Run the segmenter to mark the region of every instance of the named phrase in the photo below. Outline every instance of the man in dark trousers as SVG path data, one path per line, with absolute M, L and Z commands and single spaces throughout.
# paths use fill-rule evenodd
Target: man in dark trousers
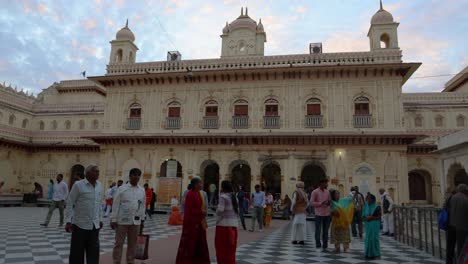
M 351 226 L 352 232 L 352 236 L 357 238 L 358 234 L 361 239 L 363 234 L 362 212 L 362 210 L 365 202 L 364 197 L 359 191 L 359 190 L 358 186 L 352 187 L 351 192 L 354 205 L 355 208 Z M 356 228 L 357 225 L 357 230 Z
M 94 165 L 89 165 L 85 170 L 85 179 L 78 181 L 74 183 L 67 200 L 66 213 L 66 223 L 65 230 L 72 233 L 69 260 L 69 264 L 84 264 L 86 254 L 86 264 L 95 264 L 99 263 L 100 244 L 99 241 L 99 230 L 103 227 L 102 218 L 102 194 L 103 190 L 101 184 L 98 180 L 99 174 L 98 166 Z
M 244 207 L 245 193 L 243 190 L 242 186 L 239 186 L 239 190 L 237 194 L 238 203 L 239 207 L 239 214 L 243 229 L 246 230 L 246 228 L 244 216 L 245 209 Z
M 457 252 L 457 256 L 459 256 L 466 241 L 468 237 L 468 185 L 464 184 L 459 184 L 457 187 L 457 193 L 452 196 L 449 203 L 448 207 L 449 217 L 449 226 L 455 230 L 456 245 Z

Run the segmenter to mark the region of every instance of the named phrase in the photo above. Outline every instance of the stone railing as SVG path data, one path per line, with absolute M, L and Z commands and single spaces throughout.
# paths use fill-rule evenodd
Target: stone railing
M 307 115 L 309 116 L 305 116 L 304 125 L 307 128 L 322 128 L 323 126 L 323 119 L 322 115 Z
M 111 64 L 107 66 L 107 75 L 134 74 L 160 73 L 177 72 L 196 71 L 219 70 L 264 68 L 312 66 L 341 65 L 355 65 L 372 64 L 395 63 L 401 63 L 402 54 L 400 50 L 381 50 L 383 51 L 363 52 L 352 52 L 334 53 L 312 54 L 280 55 L 274 56 L 254 56 L 231 58 L 195 60 L 171 61 L 163 61 L 128 64 Z
M 232 128 L 235 129 L 247 129 L 249 125 L 249 116 L 233 116 L 232 119 Z
M 46 113 L 67 112 L 103 112 L 105 107 L 104 103 L 95 103 L 93 104 L 34 104 L 32 108 L 34 113 Z
M 126 129 L 129 130 L 137 130 L 141 129 L 141 118 L 127 118 L 127 124 Z
M 354 127 L 357 128 L 370 128 L 373 126 L 372 121 L 372 115 L 354 115 L 353 122 Z
M 166 119 L 166 123 L 165 128 L 168 129 L 180 129 L 181 127 L 181 118 L 179 117 L 167 117 Z
M 264 116 L 263 121 L 263 128 L 268 129 L 275 129 L 280 128 L 280 117 L 278 116 Z
M 432 93 L 406 93 L 402 94 L 402 99 L 404 106 L 409 106 L 415 104 L 438 103 L 461 103 L 468 104 L 468 93 L 446 92 L 436 92 Z
M 216 116 L 206 116 L 204 117 L 203 118 L 203 122 L 202 127 L 205 129 L 215 129 L 219 128 L 219 118 Z

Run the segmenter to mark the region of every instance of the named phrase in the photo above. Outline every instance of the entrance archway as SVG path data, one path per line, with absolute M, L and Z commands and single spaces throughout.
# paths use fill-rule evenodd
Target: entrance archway
M 70 190 L 75 182 L 75 181 L 79 180 L 84 179 L 85 175 L 85 173 L 84 175 L 85 170 L 84 166 L 80 164 L 75 164 L 77 165 L 72 166 L 70 175 L 69 186 Z
M 274 163 L 269 163 L 264 166 L 263 165 L 261 177 L 262 176 L 261 184 L 265 191 L 269 191 L 270 192 L 276 197 L 276 195 L 281 195 L 281 170 L 280 166 Z
M 451 165 L 447 175 L 448 187 L 448 191 L 450 192 L 454 190 L 460 184 L 468 184 L 468 177 L 467 173 L 465 169 L 461 164 L 457 163 Z
M 326 174 L 324 169 L 323 166 L 316 163 L 311 163 L 303 167 L 301 174 L 301 181 L 303 181 L 305 186 L 305 190 L 309 190 L 307 189 L 312 188 L 314 189 L 318 187 L 320 180 L 324 179 L 326 178 Z
M 413 170 L 408 173 L 409 189 L 410 200 L 415 201 L 429 201 L 431 196 L 430 187 L 431 176 L 429 172 L 425 170 Z
M 182 166 L 180 162 L 176 160 L 172 159 L 170 159 L 163 162 L 160 167 L 160 177 L 169 177 L 176 178 L 174 177 L 181 178 L 182 176 Z
M 232 164 L 231 175 L 231 181 L 234 188 L 234 189 L 238 190 L 238 186 L 242 186 L 244 190 L 245 191 L 250 193 L 251 189 L 251 169 L 249 165 L 245 163 L 241 162 L 235 162 L 238 164 Z
M 174 159 L 167 159 L 161 164 L 160 168 L 158 189 L 157 198 L 159 203 L 169 203 L 174 196 L 178 199 L 180 198 L 182 191 L 182 166 L 180 162 Z
M 219 192 L 219 165 L 215 162 L 211 160 L 206 160 L 208 161 L 203 162 L 201 166 L 201 177 L 203 181 L 204 187 L 204 191 L 210 194 L 209 187 L 213 183 L 216 187 L 218 192 Z

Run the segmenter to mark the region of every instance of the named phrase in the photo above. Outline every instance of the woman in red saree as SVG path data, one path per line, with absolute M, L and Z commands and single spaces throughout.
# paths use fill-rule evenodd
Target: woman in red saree
M 201 191 L 203 187 L 202 181 L 198 176 L 191 179 L 192 189 L 187 194 L 185 199 L 183 228 L 176 260 L 176 264 L 185 264 L 189 263 L 194 264 L 210 264 L 210 257 L 207 244 L 206 231 L 207 226 L 205 217 L 206 217 L 205 203 Z

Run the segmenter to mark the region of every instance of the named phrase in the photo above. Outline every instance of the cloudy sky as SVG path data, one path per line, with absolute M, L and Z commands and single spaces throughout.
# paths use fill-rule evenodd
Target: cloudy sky
M 379 0 L 113 0 L 43 0 L 0 0 L 0 80 L 36 94 L 56 81 L 80 78 L 80 72 L 86 70 L 88 75 L 104 75 L 110 51 L 110 42 L 128 17 L 129 26 L 136 36 L 136 44 L 140 49 L 137 55 L 138 62 L 164 60 L 168 50 L 180 50 L 184 59 L 216 58 L 220 56 L 221 40 L 219 36 L 226 21 L 232 21 L 240 15 L 240 6 L 248 6 L 250 16 L 257 21 L 261 17 L 267 36 L 265 55 L 308 53 L 308 42 L 323 42 L 325 52 L 368 51 L 369 45 L 367 34 L 371 17 L 379 8 Z M 423 62 L 422 66 L 403 88 L 405 92 L 421 92 L 440 91 L 451 76 L 427 78 L 429 76 L 454 74 L 468 65 L 468 19 L 466 15 L 468 0 L 384 0 L 384 8 L 392 13 L 399 24 L 399 44 L 406 62 Z

